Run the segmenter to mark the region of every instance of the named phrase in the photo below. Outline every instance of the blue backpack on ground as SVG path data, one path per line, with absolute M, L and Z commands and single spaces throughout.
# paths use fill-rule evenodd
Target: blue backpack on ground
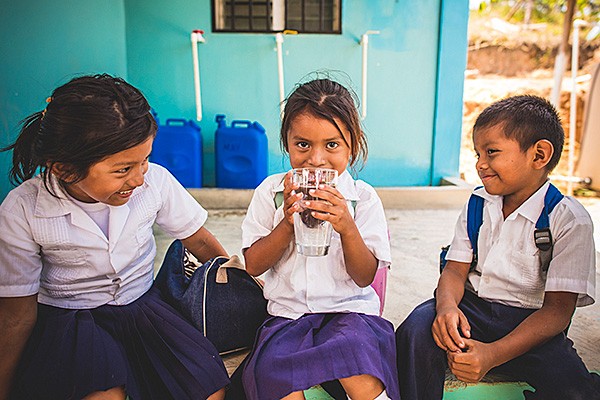
M 562 200 L 564 196 L 554 185 L 550 184 L 544 199 L 544 206 L 540 215 L 536 223 L 536 229 L 534 232 L 534 237 L 535 243 L 539 250 L 539 254 L 541 262 L 542 271 L 547 272 L 552 256 L 553 242 L 549 226 L 549 215 L 557 204 Z M 473 259 L 470 267 L 470 271 L 474 270 L 477 264 L 477 251 L 479 230 L 483 222 L 483 213 L 484 199 L 476 194 L 472 194 L 469 199 L 467 211 L 467 233 L 473 249 Z M 442 248 L 440 256 L 440 274 L 447 263 L 445 258 L 450 246 L 449 245 Z

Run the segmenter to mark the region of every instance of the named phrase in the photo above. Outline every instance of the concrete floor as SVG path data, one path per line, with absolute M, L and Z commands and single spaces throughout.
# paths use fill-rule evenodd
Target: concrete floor
M 408 208 L 389 208 L 390 202 L 384 201 L 391 238 L 393 263 L 388 279 L 386 304 L 383 315 L 397 327 L 414 307 L 432 296 L 438 277 L 438 260 L 440 247 L 449 243 L 452 237 L 454 225 L 458 216 L 464 198 L 468 197 L 468 193 L 464 194 L 444 203 L 433 204 L 434 208 L 415 209 L 421 204 L 430 207 L 431 203 L 415 201 Z M 600 299 L 597 299 L 597 304 L 577 309 L 569 332 L 576 348 L 590 370 L 600 371 Z M 241 238 L 241 223 L 246 211 L 241 209 L 209 209 L 209 217 L 206 226 L 222 243 L 230 254 L 240 254 Z M 596 228 L 600 226 L 600 199 L 592 198 L 580 199 L 592 217 Z M 158 249 L 156 265 L 159 266 L 171 239 L 157 229 L 156 233 Z M 600 251 L 600 227 L 595 234 L 597 246 Z M 600 268 L 596 280 L 600 286 Z M 442 197 L 449 199 L 444 193 Z

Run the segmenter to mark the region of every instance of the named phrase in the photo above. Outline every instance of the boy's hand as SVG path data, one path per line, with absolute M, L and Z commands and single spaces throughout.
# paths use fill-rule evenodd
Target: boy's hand
M 469 383 L 475 383 L 480 381 L 495 365 L 493 345 L 481 342 L 471 339 L 464 339 L 466 352 L 447 352 L 448 365 L 453 374 L 461 381 Z
M 284 189 L 283 193 L 284 197 L 283 212 L 284 210 L 284 219 L 289 225 L 293 226 L 294 222 L 293 217 L 294 212 L 298 212 L 300 208 L 297 202 L 302 198 L 302 193 L 298 193 L 295 191 L 299 188 L 298 184 L 293 182 L 292 177 L 292 171 L 288 171 L 284 178 Z
M 356 228 L 354 221 L 348 207 L 347 202 L 343 195 L 335 188 L 331 186 L 321 184 L 317 190 L 311 190 L 310 195 L 316 197 L 320 200 L 313 200 L 304 202 L 305 206 L 313 211 L 312 214 L 315 218 L 330 222 L 334 230 L 342 236 L 347 232 Z
M 466 347 L 466 342 L 465 338 L 470 338 L 470 326 L 468 320 L 460 309 L 455 306 L 450 306 L 438 309 L 436 317 L 432 326 L 432 333 L 434 340 L 439 347 L 449 352 L 462 352 Z

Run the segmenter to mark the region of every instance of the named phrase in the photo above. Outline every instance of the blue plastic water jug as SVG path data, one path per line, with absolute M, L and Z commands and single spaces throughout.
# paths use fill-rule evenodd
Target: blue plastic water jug
M 216 115 L 216 121 L 218 125 L 215 135 L 216 181 L 217 187 L 224 188 L 241 188 L 254 189 L 266 178 L 268 171 L 268 144 L 265 129 L 257 122 L 252 122 L 245 120 L 236 120 L 232 122 L 231 126 L 227 127 L 225 120 L 225 115 Z
M 200 128 L 196 123 L 191 120 L 179 119 L 167 119 L 165 125 L 159 125 L 157 134 L 154 141 L 152 153 L 149 159 L 153 162 L 162 165 L 168 169 L 184 187 L 195 188 L 202 187 L 202 140 Z

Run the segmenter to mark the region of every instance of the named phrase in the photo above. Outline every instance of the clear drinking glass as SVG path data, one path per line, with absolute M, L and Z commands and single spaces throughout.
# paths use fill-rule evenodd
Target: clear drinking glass
M 307 256 L 322 256 L 327 255 L 329 249 L 332 233 L 332 227 L 329 222 L 317 219 L 311 215 L 311 210 L 304 207 L 303 202 L 308 200 L 313 201 L 319 199 L 310 195 L 309 191 L 313 189 L 317 189 L 318 185 L 323 184 L 335 187 L 337 183 L 338 174 L 336 170 L 319 168 L 299 168 L 293 170 L 292 181 L 300 186 L 297 191 L 303 194 L 302 199 L 298 202 L 300 206 L 301 210 L 294 214 L 294 229 L 296 246 L 298 253 Z

